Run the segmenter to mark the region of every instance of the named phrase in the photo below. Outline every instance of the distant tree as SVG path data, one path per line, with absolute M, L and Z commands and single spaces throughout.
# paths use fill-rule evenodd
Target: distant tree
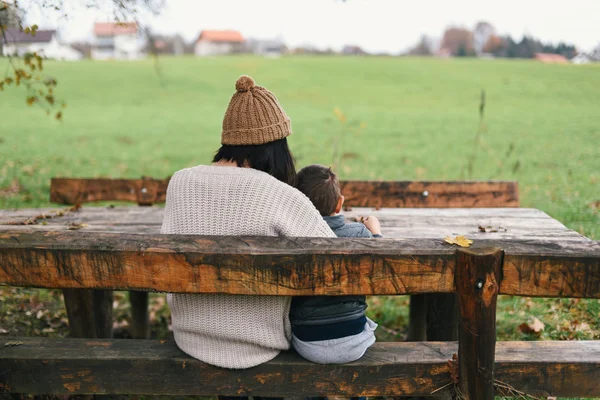
M 574 45 L 570 45 L 563 42 L 560 42 L 551 52 L 565 56 L 565 57 L 570 59 L 576 56 L 577 54 L 577 50 L 575 46 Z
M 516 50 L 516 57 L 521 58 L 533 58 L 536 53 L 540 53 L 544 52 L 544 46 L 540 41 L 533 38 L 529 36 L 525 35 L 522 39 L 517 45 Z
M 444 33 L 441 47 L 447 49 L 453 56 L 470 56 L 474 55 L 473 40 L 473 33 L 467 29 L 456 27 L 449 27 Z
M 489 37 L 482 50 L 483 53 L 490 53 L 496 55 L 505 50 L 506 46 L 506 43 L 504 39 L 494 34 Z
M 422 35 L 418 43 L 412 48 L 408 52 L 409 55 L 420 56 L 432 56 L 433 52 L 431 41 L 426 35 Z
M 4 29 L 18 28 L 20 26 L 22 19 L 22 13 L 14 4 L 3 1 L 0 1 L 0 27 L 2 27 L 2 30 L 0 30 L 0 57 L 3 53 L 3 44 L 5 40 Z
M 479 21 L 476 25 L 473 32 L 473 44 L 474 50 L 476 54 L 480 54 L 484 52 L 484 48 L 486 44 L 487 44 L 491 37 L 495 35 L 495 29 L 490 23 L 483 21 Z
M 590 54 L 591 59 L 595 61 L 599 61 L 600 63 L 600 42 L 596 47 Z

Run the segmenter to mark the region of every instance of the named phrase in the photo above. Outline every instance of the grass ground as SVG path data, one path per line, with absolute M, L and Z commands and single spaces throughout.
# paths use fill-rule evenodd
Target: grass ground
M 586 236 L 600 240 L 600 66 L 544 65 L 530 61 L 393 58 L 294 57 L 269 59 L 249 57 L 159 59 L 158 72 L 153 61 L 115 62 L 47 63 L 46 72 L 58 78 L 57 95 L 69 103 L 61 123 L 49 117 L 38 107 L 26 107 L 24 92 L 15 88 L 0 93 L 0 208 L 48 206 L 49 181 L 52 176 L 77 177 L 165 177 L 182 168 L 208 162 L 218 146 L 221 120 L 239 74 L 248 74 L 275 92 L 292 120 L 294 132 L 289 141 L 300 166 L 316 162 L 335 166 L 342 178 L 405 180 L 500 179 L 519 180 L 522 206 L 539 208 Z M 501 297 L 498 308 L 498 339 L 600 339 L 600 301 Z M 64 335 L 67 330 L 59 292 L 0 288 L 0 334 Z M 370 315 L 381 324 L 380 339 L 395 341 L 406 333 L 407 297 L 371 298 Z M 155 336 L 168 335 L 168 315 L 162 295 L 153 296 L 153 324 Z M 117 327 L 126 332 L 127 303 L 124 294 L 117 294 Z M 523 332 L 519 325 L 532 322 L 535 316 L 546 326 L 539 332 Z M 485 93 L 485 123 L 480 125 L 479 108 L 482 89 Z M 0 71 L 6 70 L 6 62 L 0 58 Z

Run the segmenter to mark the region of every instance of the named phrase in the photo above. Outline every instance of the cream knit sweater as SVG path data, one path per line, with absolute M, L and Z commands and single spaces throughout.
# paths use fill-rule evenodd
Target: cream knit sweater
M 216 166 L 198 166 L 178 171 L 171 179 L 168 187 L 165 213 L 161 232 L 167 234 L 321 237 L 336 237 L 309 200 L 301 192 L 263 172 L 247 168 Z M 265 296 L 169 294 L 167 298 L 172 314 L 172 324 L 175 340 L 180 349 L 193 357 L 216 366 L 228 368 L 249 368 L 272 359 L 281 351 L 290 348 L 291 328 L 288 315 L 291 302 L 291 297 Z

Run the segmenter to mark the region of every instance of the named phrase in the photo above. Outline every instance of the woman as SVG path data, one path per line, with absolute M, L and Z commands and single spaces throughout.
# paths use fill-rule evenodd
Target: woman
M 222 146 L 217 152 L 211 166 L 199 166 L 178 171 L 171 179 L 168 188 L 165 213 L 161 233 L 169 234 L 233 235 L 244 236 L 336 237 L 309 200 L 293 187 L 296 175 L 293 159 L 285 138 L 291 134 L 291 122 L 274 95 L 266 89 L 255 85 L 251 77 L 241 76 L 236 83 L 236 89 L 225 114 L 221 139 Z M 281 351 L 290 348 L 291 331 L 289 315 L 291 297 L 265 296 L 169 294 L 167 298 L 172 312 L 172 324 L 176 343 L 186 353 L 209 364 L 226 368 L 249 368 L 271 360 Z

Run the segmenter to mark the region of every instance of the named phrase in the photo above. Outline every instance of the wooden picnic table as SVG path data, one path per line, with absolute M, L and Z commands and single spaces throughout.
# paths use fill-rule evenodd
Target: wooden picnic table
M 402 239 L 442 239 L 449 236 L 463 235 L 476 242 L 483 241 L 517 249 L 526 245 L 529 252 L 559 251 L 564 247 L 570 256 L 576 256 L 578 248 L 585 250 L 596 243 L 574 231 L 567 228 L 561 223 L 539 210 L 528 208 L 456 208 L 452 209 L 420 208 L 356 208 L 343 212 L 349 221 L 360 216 L 374 215 L 379 218 L 385 238 Z M 0 210 L 0 231 L 62 231 L 127 233 L 141 235 L 159 233 L 165 209 L 159 206 L 143 207 L 138 206 L 100 207 L 86 206 L 76 211 L 68 211 L 64 208 Z M 408 340 L 456 340 L 456 299 L 453 293 L 415 295 L 412 299 Z M 72 326 L 78 326 L 75 336 L 94 337 L 93 332 L 86 331 L 88 325 L 93 325 L 89 319 L 90 305 L 84 303 L 91 300 L 98 307 L 112 307 L 112 292 L 97 290 L 92 300 L 79 297 L 82 291 L 65 289 L 65 301 L 69 303 L 67 307 Z M 142 324 L 141 330 L 147 330 L 146 310 L 136 312 L 136 301 L 145 306 L 145 301 L 132 296 L 133 325 Z M 105 332 L 110 332 L 112 323 L 110 313 L 100 317 L 103 321 L 95 321 L 95 325 L 105 325 Z M 99 332 L 96 336 L 102 337 L 110 334 Z M 148 294 L 136 292 L 143 296 Z

